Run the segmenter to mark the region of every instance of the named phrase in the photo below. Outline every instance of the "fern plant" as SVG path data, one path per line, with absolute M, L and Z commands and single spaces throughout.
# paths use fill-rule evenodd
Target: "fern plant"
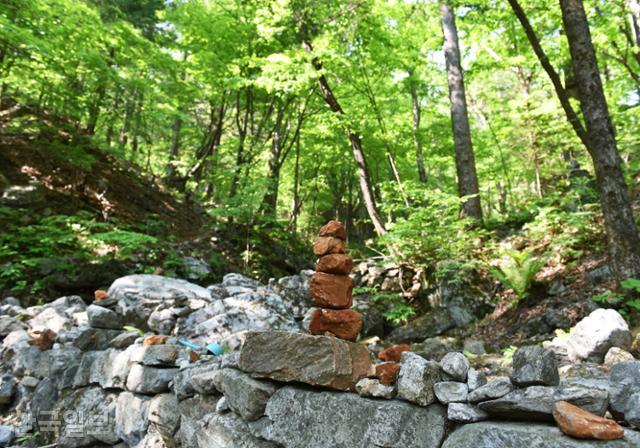
M 546 262 L 543 258 L 534 256 L 531 251 L 526 251 L 506 250 L 509 259 L 496 267 L 491 266 L 489 269 L 492 275 L 505 286 L 513 290 L 517 297 L 518 301 L 524 299 L 528 294 L 532 282 L 535 276 L 544 266 Z

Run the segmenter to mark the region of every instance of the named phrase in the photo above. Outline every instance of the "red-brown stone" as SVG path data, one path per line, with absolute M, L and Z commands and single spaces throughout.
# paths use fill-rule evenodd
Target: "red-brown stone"
M 196 352 L 193 350 L 189 349 L 188 352 L 190 362 L 195 362 L 199 360 L 200 359 L 200 355 Z
M 350 277 L 317 272 L 311 277 L 310 286 L 310 295 L 316 305 L 323 308 L 344 309 L 352 307 L 352 294 L 353 284 Z
M 620 439 L 624 437 L 624 431 L 622 427 L 612 420 L 595 415 L 565 401 L 559 401 L 554 404 L 553 411 L 553 416 L 555 420 L 562 432 L 570 436 L 582 439 L 611 440 Z
M 349 255 L 343 254 L 330 254 L 321 257 L 316 264 L 316 270 L 321 272 L 342 275 L 347 275 L 351 272 L 353 265 L 353 260 Z
M 329 254 L 345 254 L 345 245 L 344 241 L 334 237 L 317 237 L 313 247 L 314 254 L 319 257 Z
M 49 350 L 53 345 L 57 339 L 57 333 L 49 329 L 43 330 L 35 330 L 30 332 L 29 335 L 31 339 L 29 340 L 29 344 L 38 348 L 41 350 Z
M 344 340 L 355 341 L 359 334 L 362 328 L 362 318 L 358 312 L 350 309 L 341 310 L 323 309 L 316 309 L 312 314 L 310 323 L 309 332 L 315 335 L 321 335 L 334 336 Z
M 100 301 L 105 299 L 109 296 L 108 295 L 107 291 L 101 290 L 96 290 L 95 292 L 94 290 L 94 295 L 95 301 Z
M 407 344 L 398 344 L 388 348 L 382 351 L 378 354 L 378 359 L 383 361 L 396 362 L 400 362 L 401 355 L 403 352 L 410 351 L 410 346 Z
M 143 341 L 143 346 L 146 346 L 161 345 L 165 343 L 168 337 L 169 336 L 163 335 L 150 335 L 152 336 L 147 336 Z
M 339 221 L 331 220 L 321 228 L 319 232 L 319 236 L 324 237 L 328 236 L 337 238 L 342 240 L 346 240 L 346 233 L 344 225 Z
M 401 365 L 396 362 L 384 362 L 386 363 L 377 364 L 375 367 L 375 375 L 383 385 L 392 385 L 396 383 L 397 378 Z

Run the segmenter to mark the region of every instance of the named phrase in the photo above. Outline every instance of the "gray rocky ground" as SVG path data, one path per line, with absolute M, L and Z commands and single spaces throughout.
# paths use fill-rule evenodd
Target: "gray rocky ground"
M 491 367 L 475 341 L 465 353 L 447 348 L 448 340 L 424 340 L 402 355 L 397 380 L 385 385 L 375 373 L 377 346 L 306 334 L 303 326 L 311 308 L 307 292 L 309 271 L 265 285 L 237 274 L 229 274 L 221 283 L 205 288 L 182 280 L 146 275 L 127 276 L 113 283 L 106 298 L 88 306 L 80 297 L 63 297 L 46 305 L 24 308 L 14 299 L 5 299 L 0 306 L 0 446 L 117 447 L 199 447 L 234 448 L 275 447 L 568 448 L 640 448 L 640 362 L 626 351 L 632 341 L 629 330 L 616 312 L 597 310 L 565 338 L 551 341 L 544 347 L 524 347 L 513 355 L 513 365 Z M 553 404 L 561 399 L 599 415 L 609 415 L 626 426 L 624 439 L 606 442 L 575 439 L 563 434 L 553 423 Z M 226 351 L 216 357 L 204 348 L 215 342 Z M 450 353 L 436 359 L 430 356 L 432 346 Z

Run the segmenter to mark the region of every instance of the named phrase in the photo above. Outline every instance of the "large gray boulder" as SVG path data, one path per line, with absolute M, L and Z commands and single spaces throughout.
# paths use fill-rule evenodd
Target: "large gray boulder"
M 0 405 L 5 405 L 11 403 L 13 398 L 17 382 L 16 378 L 10 374 L 6 374 L 1 376 L 0 377 Z
M 610 348 L 615 347 L 629 349 L 631 345 L 632 335 L 625 320 L 616 310 L 599 308 L 594 311 L 578 323 L 568 336 L 557 337 L 549 342 L 545 342 L 544 346 L 563 356 L 566 355 L 572 362 L 586 361 L 602 363 L 606 354 Z
M 625 361 L 613 365 L 610 371 L 609 389 L 610 403 L 610 407 L 612 412 L 615 416 L 624 418 L 628 408 L 628 403 L 632 395 L 640 391 L 640 361 Z
M 596 415 L 603 416 L 607 410 L 608 402 L 608 394 L 606 390 L 586 387 L 565 387 L 531 386 L 523 389 L 517 389 L 502 397 L 495 400 L 485 401 L 479 404 L 479 408 L 492 415 L 515 420 L 540 421 L 553 421 L 552 412 L 554 403 L 558 401 L 566 401 Z
M 160 368 L 145 366 L 138 364 L 133 364 L 127 377 L 126 388 L 130 391 L 142 394 L 156 394 L 165 392 L 169 390 L 169 384 L 178 371 L 178 368 Z
M 558 385 L 560 380 L 556 358 L 554 352 L 537 346 L 520 347 L 515 353 L 513 357 L 513 372 L 511 376 L 511 382 L 515 385 L 521 387 L 536 385 L 542 385 L 553 386 Z
M 362 378 L 356 385 L 356 391 L 360 396 L 365 397 L 392 399 L 396 396 L 397 390 L 395 386 L 382 384 L 378 379 L 366 378 Z
M 421 407 L 397 400 L 388 400 L 382 401 L 360 397 L 354 394 L 300 389 L 288 386 L 277 391 L 267 403 L 266 417 L 255 423 L 255 433 L 265 439 L 289 448 L 362 447 L 413 448 L 439 447 L 447 430 L 446 409 L 439 405 Z
M 470 364 L 465 355 L 459 352 L 450 352 L 441 359 L 440 364 L 442 371 L 450 377 L 453 381 L 466 382 L 469 369 L 470 369 Z
M 625 411 L 625 419 L 634 427 L 640 429 L 640 392 L 636 392 L 631 395 L 627 401 L 627 405 Z
M 456 327 L 456 323 L 445 308 L 438 308 L 432 310 L 425 314 L 413 320 L 402 326 L 396 328 L 388 335 L 388 339 L 395 343 L 407 343 L 420 342 L 424 340 L 441 334 L 451 329 Z
M 26 324 L 15 318 L 7 315 L 2 315 L 0 318 L 0 337 L 4 338 L 10 333 L 14 331 L 22 330 L 26 330 L 28 328 Z
M 122 277 L 113 282 L 108 291 L 109 298 L 116 300 L 124 315 L 131 319 L 145 323 L 156 307 L 170 302 L 177 305 L 186 305 L 193 300 L 211 301 L 211 294 L 207 289 L 184 280 L 171 278 L 156 275 L 138 274 Z
M 90 305 L 86 310 L 89 325 L 94 328 L 117 329 L 121 328 L 122 325 L 119 317 L 114 311 L 104 307 L 95 305 Z
M 218 390 L 223 393 L 226 398 L 229 408 L 241 416 L 245 421 L 253 421 L 263 416 L 266 405 L 269 399 L 278 388 L 272 383 L 267 381 L 254 379 L 247 374 L 234 369 L 222 369 L 215 372 L 213 381 L 216 385 Z
M 565 435 L 555 425 L 524 423 L 498 422 L 488 421 L 461 426 L 449 436 L 441 448 L 635 448 L 640 446 L 640 433 L 629 430 L 625 430 L 625 438 L 614 441 L 594 441 L 575 439 Z
M 249 424 L 233 413 L 220 414 L 212 413 L 201 417 L 201 426 L 199 430 L 194 433 L 195 444 L 186 446 L 202 447 L 229 448 L 278 448 L 281 446 L 262 439 L 252 434 Z
M 466 403 L 450 403 L 448 406 L 448 411 L 447 416 L 450 421 L 461 423 L 470 423 L 488 420 L 490 415 L 476 406 Z
M 177 410 L 180 415 L 180 425 L 174 439 L 183 447 L 198 447 L 197 435 L 204 431 L 205 418 L 207 415 L 215 413 L 216 408 L 219 397 L 197 395 L 197 396 L 179 401 Z
M 118 437 L 115 430 L 115 416 L 117 395 L 103 390 L 97 387 L 91 387 L 71 391 L 56 403 L 55 411 L 62 417 L 62 425 L 60 429 L 60 435 L 57 441 L 59 447 L 73 447 L 94 446 L 103 444 L 112 445 L 118 442 Z
M 10 446 L 16 437 L 16 430 L 13 426 L 0 425 L 0 447 L 6 447 Z
M 468 398 L 468 402 L 475 403 L 488 400 L 496 399 L 506 395 L 514 390 L 514 387 L 509 378 L 505 377 L 497 377 L 469 393 Z
M 371 364 L 371 357 L 368 351 L 363 345 L 349 342 L 336 338 L 275 331 L 268 332 L 247 332 L 239 360 L 239 369 L 259 378 L 266 378 L 286 382 L 299 382 L 342 390 L 352 389 L 359 379 L 367 375 Z
M 177 397 L 171 393 L 158 394 L 150 400 L 148 406 L 148 420 L 154 432 L 158 432 L 165 435 L 174 435 L 179 426 L 180 422 L 179 404 Z
M 427 406 L 435 402 L 434 385 L 441 381 L 442 374 L 438 363 L 427 360 L 411 352 L 404 352 L 401 357 L 401 367 L 399 373 L 397 382 L 398 392 L 398 397 L 413 403 L 423 406 Z
M 439 402 L 446 404 L 457 402 L 464 402 L 467 400 L 468 392 L 468 387 L 466 383 L 462 383 L 450 381 L 436 383 L 434 386 L 434 392 Z
M 115 417 L 115 435 L 132 447 L 143 439 L 147 431 L 149 424 L 149 406 L 150 398 L 138 395 L 128 392 L 123 392 L 118 396 Z
M 281 296 L 262 288 L 257 291 L 250 290 L 220 299 L 196 311 L 185 318 L 178 320 L 176 326 L 178 334 L 187 338 L 194 342 L 202 344 L 221 341 L 232 349 L 239 349 L 243 340 L 239 335 L 246 331 L 266 331 L 273 330 L 293 332 L 299 332 L 302 328 L 296 320 L 296 313 L 293 306 Z
M 217 395 L 218 391 L 213 381 L 213 375 L 220 367 L 220 361 L 217 357 L 210 360 L 201 360 L 182 369 L 173 377 L 173 391 L 180 401 L 198 394 L 205 395 Z

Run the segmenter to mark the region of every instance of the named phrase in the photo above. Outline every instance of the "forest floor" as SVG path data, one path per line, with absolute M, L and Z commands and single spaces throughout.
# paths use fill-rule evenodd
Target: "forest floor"
M 115 278 L 130 273 L 150 273 L 159 268 L 171 275 L 184 276 L 183 263 L 185 257 L 196 257 L 207 262 L 213 270 L 201 281 L 216 282 L 229 272 L 242 272 L 265 281 L 269 278 L 292 274 L 311 265 L 305 265 L 304 260 L 310 258 L 310 251 L 297 241 L 275 237 L 268 230 L 240 225 L 229 226 L 214 222 L 197 203 L 180 198 L 166 189 L 161 182 L 121 157 L 93 146 L 84 138 L 46 128 L 38 134 L 0 134 L 0 189 L 5 191 L 0 202 L 0 266 L 0 292 L 22 296 L 34 295 L 33 300 L 47 300 L 62 294 L 92 295 L 93 290 L 108 286 Z M 78 267 L 87 272 L 78 273 Z
M 135 272 L 151 272 L 156 268 L 176 264 L 178 258 L 197 256 L 207 260 L 214 269 L 207 281 L 215 281 L 228 272 L 241 272 L 262 280 L 292 274 L 312 266 L 310 249 L 299 241 L 278 241 L 269 232 L 235 226 L 207 225 L 209 218 L 196 204 L 179 199 L 141 169 L 118 156 L 77 141 L 67 134 L 59 131 L 36 137 L 25 135 L 0 135 L 0 187 L 37 185 L 37 195 L 25 195 L 17 210 L 21 213 L 11 229 L 38 224 L 40 217 L 77 214 L 82 211 L 87 212 L 97 221 L 115 220 L 126 225 L 142 228 L 150 222 L 162 223 L 163 231 L 145 230 L 160 240 L 171 234 L 172 245 L 163 256 L 147 260 L 142 265 L 136 255 L 122 260 L 123 264 L 106 276 L 82 276 L 82 281 L 50 282 L 46 291 L 48 300 L 59 294 L 90 294 L 119 276 Z M 596 305 L 591 298 L 615 288 L 614 280 L 606 272 L 606 256 L 599 248 L 585 248 L 580 257 L 569 265 L 552 265 L 539 272 L 527 298 L 513 306 L 514 295 L 507 290 L 500 288 L 484 292 L 496 298 L 494 311 L 470 326 L 451 332 L 467 339 L 481 339 L 490 346 L 499 347 L 547 339 L 558 328 L 569 328 L 591 311 Z M 36 285 L 43 273 L 43 268 L 39 265 L 25 272 Z M 520 238 L 517 229 L 502 236 L 494 235 L 496 240 Z M 483 289 L 497 284 L 487 275 L 481 280 Z M 16 254 L 0 252 L 0 264 L 11 260 Z M 52 256 L 58 256 L 57 241 L 53 241 L 50 250 Z M 33 259 L 21 258 L 20 263 L 33 264 Z M 640 205 L 637 194 L 633 194 L 635 206 Z M 7 218 L 0 215 L 0 226 L 6 223 Z M 105 273 L 100 263 L 93 267 Z M 91 269 L 83 258 L 83 269 Z M 185 276 L 178 270 L 170 275 Z M 42 254 L 34 254 L 33 258 L 45 258 Z M 5 287 L 5 293 L 17 292 Z M 248 257 L 248 247 L 255 248 Z M 9 231 L 4 238 L 12 239 Z M 602 275 L 593 275 L 599 271 L 604 270 Z

